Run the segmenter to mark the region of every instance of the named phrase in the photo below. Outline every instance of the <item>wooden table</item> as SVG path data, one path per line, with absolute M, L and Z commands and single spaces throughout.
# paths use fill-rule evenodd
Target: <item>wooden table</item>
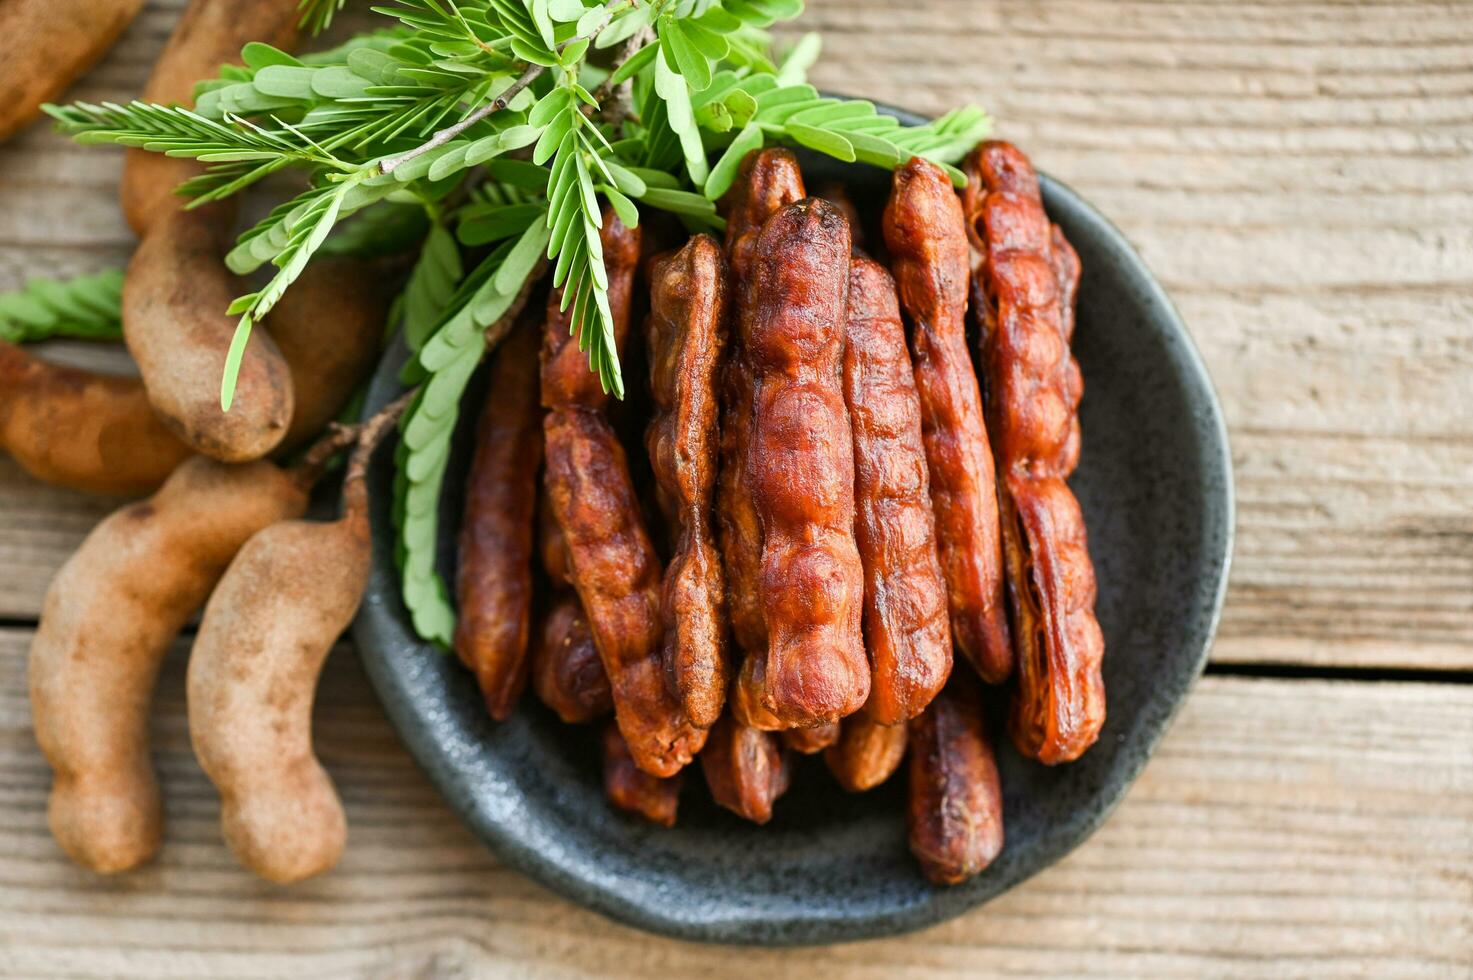
M 170 660 L 154 722 L 169 809 L 168 842 L 155 865 L 109 881 L 67 864 L 45 830 L 46 772 L 31 737 L 23 658 L 48 578 L 111 503 L 40 486 L 0 458 L 0 972 L 18 976 L 265 977 L 485 975 L 855 977 L 992 974 L 1473 976 L 1473 371 L 1473 3 L 946 0 L 813 0 L 802 25 L 826 36 L 818 83 L 932 112 L 970 98 L 989 106 L 1004 133 L 1100 207 L 1136 244 L 1178 303 L 1218 383 L 1231 428 L 1240 517 L 1231 592 L 1211 666 L 1155 759 L 1111 821 L 1073 856 L 981 910 L 909 938 L 783 953 L 704 947 L 658 939 L 606 922 L 499 866 L 455 820 L 400 748 L 346 648 L 329 661 L 319 701 L 319 747 L 347 802 L 353 843 L 336 873 L 291 890 L 268 887 L 239 869 L 218 839 L 216 797 L 187 750 L 180 656 Z M 134 246 L 115 205 L 118 153 L 78 147 L 35 127 L 0 152 L 0 289 L 36 274 L 72 274 L 122 264 Z M 176 15 L 179 0 L 152 3 L 116 49 L 72 94 L 92 101 L 136 94 Z

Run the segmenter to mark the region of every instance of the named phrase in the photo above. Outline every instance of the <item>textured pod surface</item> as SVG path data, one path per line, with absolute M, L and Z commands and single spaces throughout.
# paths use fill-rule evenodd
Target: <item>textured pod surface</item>
M 836 743 L 840 736 L 840 723 L 836 722 L 809 728 L 797 728 L 784 730 L 781 734 L 783 745 L 790 750 L 807 755 L 812 755 L 824 751 Z
M 722 711 L 729 677 L 726 648 L 726 585 L 713 531 L 713 498 L 719 461 L 717 429 L 718 387 L 726 340 L 726 274 L 719 246 L 709 236 L 697 235 L 676 254 L 653 262 L 651 273 L 651 307 L 647 325 L 653 414 L 645 438 L 662 510 L 675 542 L 662 588 L 663 658 L 686 712 L 698 727 L 710 727 Z
M 572 319 L 572 304 L 561 310 L 562 292 L 554 289 L 548 296 L 542 354 L 542 404 L 549 409 L 574 407 L 604 409 L 610 398 L 602 389 L 598 375 L 590 371 L 588 357 L 569 332 Z M 640 229 L 626 227 L 610 209 L 604 213 L 600 239 L 607 273 L 609 308 L 612 316 L 615 348 L 622 353 L 628 334 L 635 276 L 639 263 L 641 236 Z
M 979 873 L 1001 852 L 1004 841 L 1002 795 L 995 758 L 985 728 L 981 707 L 971 678 L 958 676 L 909 727 L 909 789 L 907 816 L 910 847 L 928 878 L 938 884 L 955 885 Z
M 863 574 L 854 536 L 854 461 L 849 419 L 843 396 L 842 372 L 850 245 L 847 220 L 828 202 L 809 199 L 782 208 L 767 222 L 758 238 L 739 318 L 745 354 L 753 373 L 754 393 L 746 483 L 763 532 L 760 591 L 768 638 L 763 704 L 791 728 L 830 723 L 860 708 L 869 694 L 870 672 L 861 637 Z
M 719 805 L 754 823 L 765 824 L 771 819 L 774 803 L 789 788 L 791 773 L 789 758 L 778 735 L 740 724 L 728 714 L 722 716 L 711 730 L 705 749 L 701 753 L 701 765 L 712 797 Z
M 151 857 L 159 845 L 161 806 L 148 748 L 148 710 L 159 666 L 174 636 L 208 595 L 241 545 L 262 527 L 303 513 L 307 493 L 290 474 L 264 461 L 233 467 L 195 456 L 181 465 L 153 497 L 124 507 L 99 524 L 54 579 L 48 591 L 28 662 L 31 701 L 37 741 L 55 774 L 49 807 L 52 834 L 76 862 L 103 873 L 125 870 Z
M 0 102 L 0 142 L 9 138 L 18 130 L 39 116 L 41 105 L 55 99 L 106 52 L 142 7 L 143 0 L 9 0 L 0 6 Z
M 683 781 L 683 772 L 668 778 L 654 777 L 637 766 L 616 724 L 608 724 L 602 732 L 603 772 L 605 795 L 613 806 L 664 827 L 673 827 L 676 821 L 680 792 Z
M 533 687 L 540 700 L 567 724 L 587 723 L 613 711 L 613 697 L 608 677 L 593 641 L 588 622 L 576 594 L 564 593 L 556 599 L 543 621 L 531 668 Z
M 270 881 L 289 883 L 329 870 L 339 859 L 346 840 L 346 821 L 337 792 L 311 747 L 311 715 L 318 675 L 333 644 L 353 618 L 367 582 L 371 548 L 365 508 L 349 504 L 344 517 L 334 522 L 284 521 L 261 530 L 237 554 L 208 602 L 189 661 L 187 689 L 190 736 L 199 764 L 221 793 L 222 829 L 227 844 L 243 865 Z
M 453 643 L 458 656 L 475 674 L 491 715 L 501 721 L 511 713 L 526 683 L 533 597 L 532 558 L 538 470 L 543 449 L 542 424 L 538 390 L 538 331 L 532 322 L 522 321 L 496 351 L 476 436 L 476 449 L 466 487 L 466 499 L 460 531 L 457 582 L 458 619 Z
M 865 711 L 844 719 L 838 740 L 826 750 L 824 758 L 829 770 L 844 789 L 850 792 L 863 792 L 882 784 L 898 769 L 904 757 L 908 740 L 907 724 L 880 725 Z
M 855 472 L 855 537 L 864 571 L 864 639 L 872 670 L 872 686 L 866 711 L 879 725 L 894 725 L 916 716 L 945 683 L 953 665 L 946 587 L 938 557 L 927 464 L 922 441 L 921 410 L 893 282 L 882 267 L 865 257 L 851 260 L 844 368 L 844 393 L 852 425 Z
M 109 375 L 43 361 L 15 345 L 0 340 L 0 446 L 28 472 L 46 482 L 88 492 L 131 496 L 154 491 L 190 453 L 188 447 L 157 417 L 138 378 Z
M 917 158 L 895 171 L 892 192 L 883 217 L 884 234 L 901 302 L 910 324 L 910 343 L 920 403 L 940 559 L 947 586 L 953 641 L 986 681 L 998 684 L 1012 671 L 1012 654 L 1005 608 L 996 480 L 979 388 L 964 334 L 970 257 L 962 209 L 946 175 L 933 164 Z
M 545 479 L 539 483 L 540 490 L 537 508 L 537 546 L 543 568 L 552 585 L 559 588 L 568 586 L 568 559 L 566 541 L 552 508 L 551 500 L 547 493 Z

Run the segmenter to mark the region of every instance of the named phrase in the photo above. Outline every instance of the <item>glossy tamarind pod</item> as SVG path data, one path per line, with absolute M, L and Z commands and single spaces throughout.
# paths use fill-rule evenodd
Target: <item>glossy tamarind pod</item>
M 1094 614 L 1096 583 L 1082 513 L 1064 479 L 1077 462 L 1079 439 L 1077 407 L 1083 384 L 1069 347 L 1078 258 L 1048 223 L 1032 164 L 1011 144 L 991 142 L 980 145 L 966 161 L 970 180 L 965 206 L 979 260 L 973 275 L 980 286 L 983 356 L 989 376 L 990 417 L 1001 476 L 1002 525 L 1019 674 L 1008 727 L 1019 752 L 1051 765 L 1076 759 L 1097 739 L 1107 712 L 1102 672 L 1103 636 Z
M 928 879 L 937 884 L 956 885 L 984 870 L 1001 851 L 1004 841 L 1002 796 L 996 763 L 973 680 L 959 674 L 919 717 L 909 723 L 909 777 L 907 821 L 910 848 Z
M 894 172 L 892 193 L 883 215 L 884 234 L 902 307 L 908 319 L 915 379 L 921 403 L 922 434 L 927 457 L 939 555 L 947 585 L 953 643 L 989 683 L 1001 683 L 1012 671 L 1012 653 L 1005 605 L 996 480 L 979 388 L 965 336 L 969 253 L 962 209 L 945 173 L 929 162 L 916 157 Z
M 0 129 L 0 141 L 4 141 L 40 115 L 40 107 L 60 95 L 73 81 L 86 72 L 111 46 L 140 10 L 143 0 L 8 0 L 0 6 Z
M 646 326 L 650 359 L 650 388 L 654 409 L 645 437 L 660 506 L 674 543 L 662 586 L 663 659 L 686 713 L 697 727 L 710 727 L 722 711 L 729 679 L 726 645 L 726 586 L 713 528 L 713 500 L 719 461 L 717 426 L 720 375 L 726 343 L 726 274 L 720 248 L 708 235 L 696 235 L 679 251 L 652 263 L 650 312 Z
M 526 684 L 533 595 L 532 570 L 533 535 L 543 437 L 538 384 L 539 331 L 534 321 L 523 319 L 495 351 L 485 400 L 476 429 L 476 447 L 468 478 L 460 532 L 457 583 L 458 618 L 453 645 L 462 662 L 474 672 L 492 718 L 503 721 L 514 708 Z
M 927 463 L 922 438 L 921 408 L 893 282 L 887 272 L 873 260 L 857 255 L 851 260 L 844 365 L 844 393 L 851 421 L 855 470 L 855 536 L 864 572 L 864 639 L 873 674 L 866 712 L 878 725 L 896 725 L 920 713 L 946 681 L 953 663 L 946 586 L 938 556 Z
M 860 712 L 843 720 L 837 741 L 825 751 L 825 761 L 830 771 L 843 788 L 850 792 L 863 792 L 882 784 L 898 769 L 904 757 L 908 740 L 907 724 L 881 725 L 866 712 Z
M 190 453 L 188 447 L 163 424 L 149 403 L 138 378 L 109 375 L 44 361 L 11 343 L 0 341 L 0 447 L 30 474 L 46 482 L 92 493 L 133 496 L 154 491 Z
M 762 530 L 760 593 L 768 639 L 762 704 L 789 727 L 809 727 L 833 722 L 861 708 L 870 692 L 870 669 L 860 633 L 865 581 L 854 535 L 855 475 L 852 438 L 842 379 L 850 244 L 847 220 L 828 202 L 809 198 L 778 210 L 759 233 L 739 318 L 745 356 L 752 371 L 754 390 L 746 484 Z
M 190 657 L 187 679 L 189 730 L 196 758 L 221 795 L 221 825 L 225 841 L 242 865 L 270 881 L 288 884 L 325 872 L 338 862 L 346 842 L 346 818 L 336 790 L 312 746 L 312 711 L 317 682 L 327 656 L 356 613 L 367 584 L 372 552 L 365 476 L 354 460 L 344 481 L 342 516 L 334 521 L 286 520 L 261 529 L 242 546 L 209 598 Z
M 37 742 L 55 774 L 48 809 L 53 836 L 74 861 L 104 874 L 126 870 L 150 858 L 158 849 L 162 822 L 159 790 L 149 756 L 148 711 L 157 674 L 169 646 L 190 615 L 203 603 L 239 548 L 260 529 L 305 511 L 309 480 L 264 461 L 232 466 L 195 456 L 178 467 L 153 497 L 121 508 L 98 525 L 57 574 L 47 592 L 29 660 L 30 696 Z
M 793 726 L 777 717 L 763 702 L 765 687 L 765 668 L 766 658 L 761 651 L 745 655 L 733 681 L 728 700 L 730 712 L 739 724 L 765 731 L 783 731 Z
M 617 725 L 611 723 L 605 726 L 602 735 L 604 788 L 606 796 L 615 807 L 634 814 L 660 826 L 673 827 L 676 821 L 680 792 L 683 781 L 683 772 L 667 778 L 652 776 L 637 766 Z
M 774 803 L 789 787 L 791 776 L 790 762 L 779 736 L 741 724 L 725 713 L 712 728 L 700 758 L 707 784 L 714 800 L 721 806 L 754 823 L 765 824 L 771 819 Z
M 533 652 L 531 669 L 532 685 L 540 700 L 566 723 L 581 725 L 613 712 L 613 697 L 608 677 L 593 641 L 587 620 L 577 596 L 566 591 L 555 598 L 543 621 L 538 642 Z
M 836 722 L 809 728 L 793 728 L 782 731 L 780 736 L 785 747 L 793 751 L 807 755 L 817 754 L 833 746 L 840 737 L 840 723 Z

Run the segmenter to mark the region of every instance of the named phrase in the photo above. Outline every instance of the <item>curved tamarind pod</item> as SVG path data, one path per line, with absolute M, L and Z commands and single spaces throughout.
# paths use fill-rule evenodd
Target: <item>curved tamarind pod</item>
M 903 759 L 908 741 L 907 724 L 880 725 L 864 711 L 844 719 L 838 741 L 826 750 L 824 758 L 829 770 L 844 789 L 850 792 L 863 792 L 882 784 L 898 769 Z
M 1078 257 L 1046 219 L 1035 173 L 1024 155 L 1009 144 L 990 141 L 979 146 L 966 163 L 973 188 L 966 198 L 968 219 L 981 258 L 974 275 L 981 286 L 983 334 L 1001 485 L 1002 523 L 1019 672 L 1009 729 L 1020 752 L 1050 765 L 1075 759 L 1095 742 L 1106 717 L 1106 700 L 1102 675 L 1103 637 L 1093 610 L 1097 589 L 1082 514 L 1064 479 L 1078 460 L 1078 405 L 1083 383 L 1069 349 L 1074 285 L 1078 279 Z
M 789 749 L 802 754 L 811 755 L 824 751 L 836 743 L 840 736 L 840 723 L 836 722 L 810 728 L 797 728 L 784 730 L 781 735 L 784 746 Z
M 972 680 L 958 675 L 924 712 L 909 723 L 909 788 L 907 815 L 910 847 L 927 878 L 938 884 L 957 884 L 979 873 L 1000 853 L 1004 842 L 1002 794 L 994 754 L 984 726 L 981 707 Z
M 714 800 L 721 806 L 754 823 L 765 824 L 771 819 L 774 802 L 788 789 L 791 778 L 790 759 L 777 735 L 743 725 L 725 713 L 712 728 L 700 758 L 707 784 Z
M 652 776 L 637 766 L 616 724 L 609 723 L 602 733 L 604 787 L 606 796 L 615 807 L 637 815 L 660 826 L 673 827 L 676 821 L 680 792 L 683 781 L 683 772 L 667 778 Z
M 842 372 L 850 245 L 848 226 L 841 213 L 826 201 L 807 199 L 779 209 L 759 234 L 740 318 L 745 354 L 753 373 L 754 393 L 746 483 L 762 529 L 761 597 L 768 638 L 762 704 L 790 727 L 810 727 L 835 721 L 861 708 L 870 693 L 870 668 L 861 637 L 864 581 L 854 535 L 855 473 L 849 415 L 844 402 Z
M 38 116 L 42 104 L 52 101 L 105 53 L 142 8 L 142 0 L 7 0 L 0 8 L 0 86 L 0 142 L 7 139 Z
M 587 723 L 613 711 L 613 697 L 608 677 L 593 641 L 587 620 L 576 595 L 565 593 L 558 597 L 544 619 L 538 644 L 532 655 L 531 675 L 533 688 L 542 702 L 556 713 L 563 722 L 571 724 Z
M 945 582 L 938 557 L 927 464 L 922 441 L 921 408 L 894 287 L 889 274 L 873 260 L 858 256 L 851 259 L 843 381 L 852 426 L 855 469 L 855 536 L 864 571 L 864 637 L 873 675 L 866 711 L 878 725 L 896 725 L 917 715 L 944 684 L 952 669 L 952 649 Z
M 139 379 L 108 375 L 43 361 L 11 343 L 0 341 L 0 444 L 27 472 L 46 482 L 88 492 L 130 496 L 154 491 L 191 452 L 163 423 L 149 404 Z
M 656 261 L 651 269 L 651 309 L 647 324 L 652 398 L 655 410 L 645 436 L 661 509 L 676 541 L 662 587 L 663 659 L 686 713 L 697 727 L 710 727 L 722 711 L 729 677 L 726 648 L 725 580 L 712 529 L 712 501 L 718 466 L 717 422 L 718 382 L 725 346 L 726 271 L 718 245 L 707 235 L 696 235 L 676 254 Z
M 326 657 L 355 614 L 367 584 L 372 551 L 364 474 L 351 468 L 343 486 L 343 515 L 334 521 L 285 520 L 258 531 L 238 552 L 208 601 L 187 667 L 187 698 L 191 742 L 202 769 L 221 793 L 221 826 L 226 843 L 245 867 L 278 884 L 298 881 L 329 870 L 340 858 L 346 839 L 346 821 L 338 794 L 311 747 L 311 716 L 317 681 Z
M 247 4 L 231 0 L 190 0 L 158 59 L 141 96 L 142 101 L 159 104 L 192 106 L 195 83 L 216 76 L 223 64 L 239 64 L 241 50 L 247 42 L 259 41 L 287 51 L 296 44 L 300 17 L 299 0 L 253 0 Z M 198 162 L 131 148 L 126 153 L 120 194 L 123 211 L 129 224 L 142 239 L 150 226 L 181 207 L 183 201 L 173 194 L 176 187 L 201 171 Z
M 225 313 L 239 288 L 222 261 L 231 241 L 226 212 L 176 212 L 160 217 L 142 240 L 127 270 L 123 292 L 122 317 L 125 342 L 138 365 L 150 402 L 176 434 L 198 452 L 231 463 L 259 458 L 275 448 L 286 434 L 295 408 L 290 370 L 275 343 L 265 330 L 253 330 L 241 362 L 233 406 L 227 413 L 220 406 L 220 385 L 237 319 Z
M 543 445 L 537 374 L 539 334 L 533 323 L 523 319 L 496 351 L 484 404 L 478 423 L 475 452 L 468 479 L 460 539 L 457 584 L 458 621 L 453 646 L 463 663 L 474 672 L 492 718 L 503 721 L 512 711 L 526 684 L 533 590 L 531 561 L 538 472 Z
M 882 220 L 901 303 L 909 319 L 915 379 L 921 403 L 922 433 L 928 460 L 939 556 L 947 584 L 953 641 L 986 681 L 999 684 L 1012 670 L 1012 654 L 1005 608 L 996 480 L 978 384 L 964 336 L 968 277 L 968 246 L 962 211 L 948 177 L 935 165 L 916 157 L 895 172 L 891 196 Z
M 100 522 L 56 576 L 48 590 L 29 658 L 30 697 L 37 740 L 55 775 L 48 808 L 52 834 L 73 861 L 106 874 L 126 870 L 152 857 L 161 835 L 161 803 L 148 747 L 148 710 L 158 670 L 173 638 L 210 592 L 241 545 L 262 527 L 302 514 L 307 504 L 306 481 L 263 460 L 234 467 L 196 456 L 181 464 L 153 497 L 126 506 Z

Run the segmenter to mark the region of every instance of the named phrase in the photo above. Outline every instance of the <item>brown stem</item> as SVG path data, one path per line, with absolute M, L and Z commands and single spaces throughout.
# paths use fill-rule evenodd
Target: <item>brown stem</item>
M 407 391 L 356 427 L 356 445 L 349 460 L 344 478 L 345 496 L 349 485 L 362 484 L 365 479 L 367 468 L 374 451 L 386 433 L 395 425 L 419 392 L 419 386 Z
M 290 472 L 302 487 L 310 487 L 320 478 L 330 460 L 340 452 L 352 446 L 358 440 L 359 426 L 332 422 L 328 428 L 301 456 L 291 468 Z
M 596 111 L 599 115 L 599 121 L 615 127 L 622 123 L 631 113 L 632 80 L 627 79 L 618 85 L 611 84 L 612 70 L 609 79 L 605 80 L 593 94 L 598 106 L 597 110 L 587 106 L 590 113 Z M 613 65 L 614 71 L 653 39 L 653 31 L 648 27 L 643 27 L 624 42 Z

